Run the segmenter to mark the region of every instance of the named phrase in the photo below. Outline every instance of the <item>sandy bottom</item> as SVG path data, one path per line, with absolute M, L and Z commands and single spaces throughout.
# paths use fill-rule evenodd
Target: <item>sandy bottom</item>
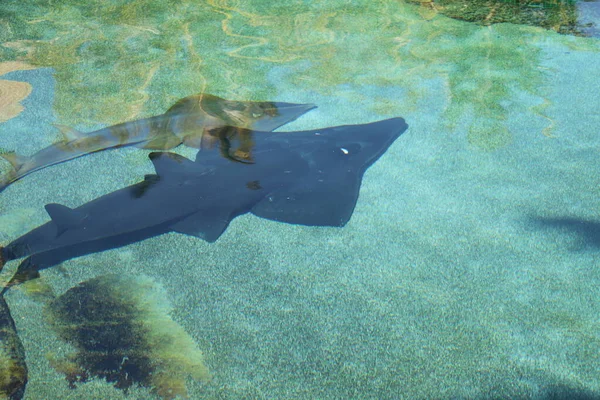
M 249 215 L 235 219 L 223 236 L 213 244 L 179 234 L 168 234 L 116 250 L 75 259 L 42 273 L 58 294 L 91 277 L 112 273 L 149 277 L 164 287 L 173 308 L 172 316 L 198 343 L 213 377 L 208 383 L 189 381 L 190 397 L 223 399 L 292 398 L 454 399 L 525 398 L 598 398 L 600 391 L 599 312 L 600 186 L 598 69 L 587 68 L 594 56 L 574 51 L 568 60 L 546 62 L 556 72 L 547 115 L 556 127 L 551 138 L 542 134 L 548 119 L 514 112 L 506 103 L 512 143 L 489 153 L 469 145 L 465 133 L 469 117 L 451 129 L 439 122 L 447 101 L 440 81 L 425 82 L 433 96 L 402 115 L 411 127 L 365 175 L 359 201 L 350 223 L 343 229 L 295 226 L 268 221 Z M 34 173 L 0 194 L 0 241 L 6 243 L 49 219 L 42 206 L 53 201 L 73 207 L 134 182 L 153 170 L 145 150 L 124 149 L 96 154 Z M 15 288 L 6 295 L 26 350 L 30 373 L 26 399 L 118 399 L 125 395 L 100 379 L 69 389 L 64 378 L 51 368 L 45 355 L 69 350 L 55 335 L 41 316 L 43 305 Z M 3 78 L 30 82 L 35 90 L 23 103 L 25 112 L 1 126 L 0 147 L 28 154 L 56 140 L 51 109 L 54 82 L 50 68 L 6 74 Z M 283 88 L 281 101 L 315 102 L 319 108 L 285 128 L 293 130 L 380 120 L 354 102 Z M 144 387 L 129 391 L 129 399 L 153 398 Z M 513 101 L 536 105 L 539 99 L 516 95 Z M 563 48 L 547 48 L 548 59 L 561 52 Z M 19 264 L 10 262 L 4 276 Z M 182 148 L 181 153 L 193 157 L 193 152 Z

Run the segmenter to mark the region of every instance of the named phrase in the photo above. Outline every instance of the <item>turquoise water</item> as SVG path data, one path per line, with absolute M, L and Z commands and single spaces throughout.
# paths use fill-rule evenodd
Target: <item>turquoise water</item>
M 600 398 L 600 268 L 600 131 L 600 43 L 597 38 L 560 35 L 547 29 L 509 24 L 483 26 L 451 19 L 425 8 L 393 1 L 322 2 L 288 1 L 276 6 L 261 2 L 210 1 L 202 2 L 133 1 L 124 6 L 117 2 L 5 2 L 0 9 L 0 120 L 0 148 L 30 155 L 60 139 L 53 122 L 86 131 L 162 113 L 177 99 L 202 91 L 230 99 L 315 103 L 319 107 L 278 130 L 291 131 L 370 122 L 401 115 L 410 127 L 365 174 L 357 206 L 349 223 L 344 228 L 310 227 L 273 222 L 247 214 L 235 219 L 215 244 L 172 232 L 118 249 L 79 257 L 41 272 L 43 281 L 59 296 L 80 283 L 106 274 L 119 274 L 148 284 L 163 308 L 201 350 L 211 379 L 197 379 L 183 370 L 190 399 L 290 398 L 455 399 L 521 398 L 525 399 Z M 133 183 L 154 172 L 146 149 L 124 148 L 101 152 L 38 171 L 11 185 L 0 194 L 0 244 L 4 245 L 49 220 L 43 205 L 56 202 L 72 208 Z M 5 294 L 24 347 L 30 374 L 24 399 L 161 398 L 151 388 L 135 384 L 126 394 L 104 380 L 92 377 L 72 390 L 50 361 L 74 351 L 49 324 L 45 300 L 18 285 Z M 10 261 L 1 274 L 7 282 L 20 262 Z M 195 150 L 181 146 L 174 151 L 193 159 Z

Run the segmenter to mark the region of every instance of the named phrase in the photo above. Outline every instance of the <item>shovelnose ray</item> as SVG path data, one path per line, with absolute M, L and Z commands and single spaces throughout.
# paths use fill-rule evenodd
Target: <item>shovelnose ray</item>
M 91 153 L 107 149 L 132 145 L 148 149 L 167 150 L 175 147 L 183 143 L 188 146 L 198 148 L 211 147 L 215 140 L 209 133 L 214 129 L 226 126 L 232 126 L 260 131 L 271 131 L 297 118 L 317 106 L 310 104 L 299 104 L 279 102 L 251 102 L 226 100 L 209 94 L 197 94 L 179 100 L 164 114 L 144 119 L 122 123 L 89 133 L 82 133 L 64 126 L 56 125 L 63 135 L 65 139 L 41 150 L 30 157 L 21 156 L 13 152 L 0 154 L 1 157 L 11 163 L 13 169 L 0 179 L 0 192 L 10 184 L 35 171 Z
M 37 277 L 39 270 L 53 266 L 74 257 L 119 247 L 168 232 L 177 232 L 198 237 L 209 242 L 216 241 L 235 217 L 249 212 L 259 217 L 292 224 L 342 227 L 349 221 L 357 201 L 363 174 L 408 127 L 402 118 L 394 118 L 368 124 L 343 126 L 307 131 L 281 133 L 245 132 L 254 139 L 254 164 L 232 162 L 217 152 L 199 151 L 195 162 L 173 153 L 156 152 L 149 154 L 157 174 L 146 176 L 144 181 L 108 194 L 73 209 L 57 204 L 49 204 L 45 206 L 51 220 L 0 249 L 1 265 L 10 260 L 27 257 L 20 265 L 10 285 Z

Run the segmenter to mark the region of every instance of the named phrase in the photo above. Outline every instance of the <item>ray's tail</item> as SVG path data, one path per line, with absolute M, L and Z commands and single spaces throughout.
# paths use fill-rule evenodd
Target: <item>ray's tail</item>
M 2 246 L 0 246 L 0 272 L 1 272 L 7 260 L 5 259 L 4 254 L 4 247 Z

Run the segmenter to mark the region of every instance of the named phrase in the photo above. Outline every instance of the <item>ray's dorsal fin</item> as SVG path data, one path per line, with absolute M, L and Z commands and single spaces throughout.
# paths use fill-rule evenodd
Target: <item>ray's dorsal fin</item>
M 149 157 L 153 164 L 156 172 L 161 178 L 167 178 L 174 175 L 180 175 L 182 170 L 189 167 L 192 168 L 197 168 L 194 162 L 176 153 L 164 152 L 151 152 Z
M 27 162 L 28 158 L 29 157 L 22 156 L 13 151 L 9 152 L 0 154 L 0 156 L 11 164 L 15 171 L 18 171 L 21 167 L 21 166 Z
M 75 210 L 63 205 L 54 203 L 50 203 L 44 207 L 57 228 L 57 236 L 59 236 L 67 230 L 80 225 L 85 218 L 86 214 L 77 210 Z
M 60 131 L 64 139 L 64 141 L 68 142 L 80 139 L 85 136 L 85 134 L 65 125 L 57 124 L 51 124 Z

